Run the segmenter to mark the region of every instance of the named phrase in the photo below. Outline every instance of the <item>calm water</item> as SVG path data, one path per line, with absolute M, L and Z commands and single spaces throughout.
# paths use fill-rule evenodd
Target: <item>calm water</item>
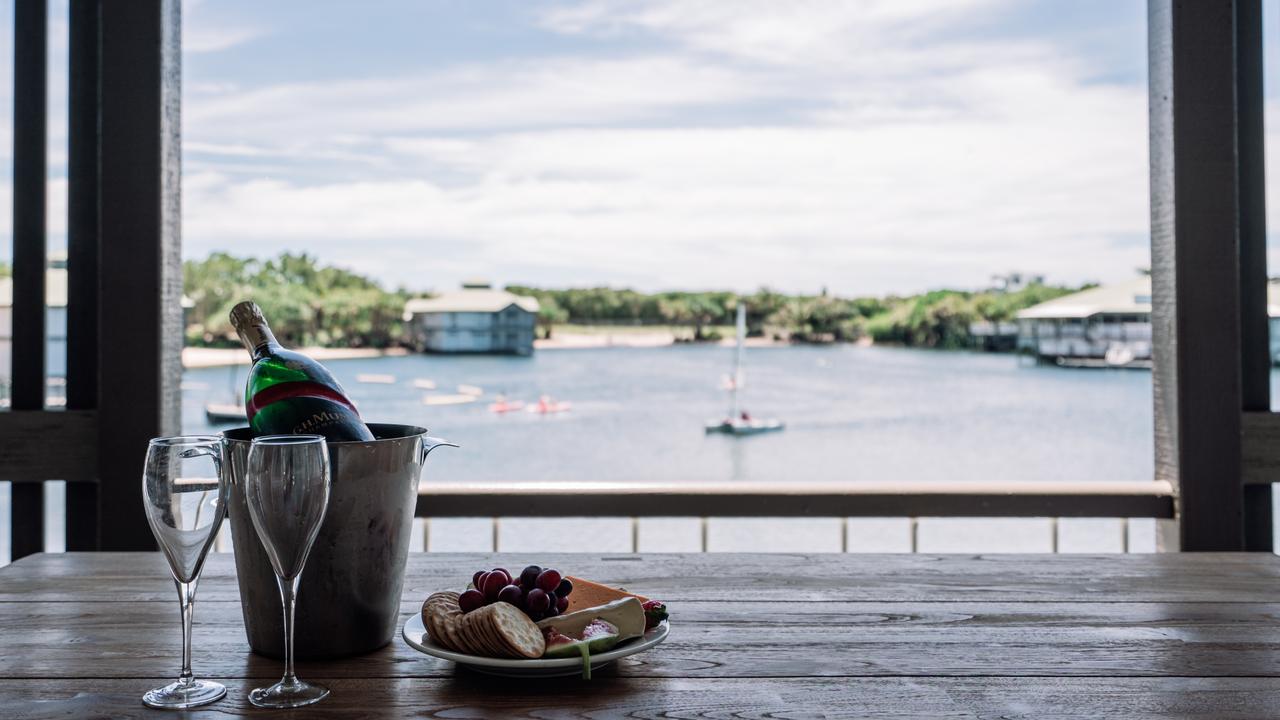
M 1151 380 L 1148 371 L 1076 370 L 1036 366 L 1012 356 L 843 346 L 748 349 L 744 406 L 757 416 L 777 416 L 788 424 L 784 432 L 745 438 L 704 435 L 704 421 L 724 414 L 728 398 L 717 384 L 731 366 L 731 348 L 680 346 L 674 347 L 542 351 L 529 358 L 470 356 L 418 356 L 327 362 L 369 421 L 420 424 L 464 447 L 433 454 L 428 474 L 435 481 L 510 480 L 809 480 L 1145 480 L 1152 476 Z M 231 369 L 223 368 L 187 371 L 184 395 L 184 431 L 218 430 L 205 421 L 203 403 L 230 397 Z M 571 412 L 545 417 L 523 412 L 500 415 L 488 411 L 488 401 L 497 392 L 528 402 L 545 393 L 572 403 Z M 463 383 L 483 387 L 486 399 L 469 405 L 425 406 L 413 379 L 432 379 L 444 394 Z M 361 372 L 395 375 L 395 385 L 357 383 Z M 242 388 L 245 368 L 237 368 L 235 385 Z

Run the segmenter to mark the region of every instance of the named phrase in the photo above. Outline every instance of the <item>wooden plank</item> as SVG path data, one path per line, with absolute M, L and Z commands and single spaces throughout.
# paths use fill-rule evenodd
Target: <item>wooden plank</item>
M 674 620 L 671 635 L 659 650 L 622 662 L 615 674 L 633 677 L 713 677 L 1030 676 L 1089 677 L 1127 676 L 1280 677 L 1280 631 L 1274 620 L 1279 604 L 914 602 L 910 603 L 739 601 L 668 602 Z M 0 678 L 153 677 L 169 673 L 181 648 L 175 600 L 166 602 L 0 603 Z M 224 678 L 269 677 L 279 662 L 251 654 L 246 644 L 239 601 L 202 601 L 197 605 L 192 658 L 200 674 Z M 337 661 L 299 662 L 299 674 L 308 678 L 450 677 L 452 664 L 422 655 L 398 639 L 376 652 Z M 400 625 L 419 611 L 422 598 L 405 599 Z
M 620 517 L 673 516 L 707 517 L 712 516 L 784 517 L 788 516 L 937 517 L 1049 516 L 1056 517 L 1173 517 L 1172 487 L 1166 482 L 1053 482 L 1049 483 L 927 482 L 771 483 L 686 481 L 654 483 L 636 482 L 422 483 L 416 508 L 417 517 L 499 517 L 616 516 Z
M 1170 0 L 1151 0 L 1148 6 L 1153 332 L 1156 479 L 1172 482 L 1179 496 L 1179 541 L 1182 550 L 1242 550 L 1244 542 L 1240 436 L 1241 386 L 1240 282 L 1237 200 L 1235 3 L 1181 3 Z
M 469 576 L 478 568 L 516 568 L 535 563 L 622 586 L 669 602 L 757 600 L 783 603 L 809 601 L 919 602 L 923 601 L 1080 602 L 1273 602 L 1280 582 L 1280 559 L 1271 554 L 1043 555 L 783 554 L 717 553 L 700 554 L 412 553 L 407 563 L 404 599 L 420 598 Z M 174 591 L 165 561 L 155 553 L 70 553 L 36 555 L 0 569 L 0 602 L 61 603 L 173 600 Z M 233 560 L 229 554 L 214 554 L 209 557 L 199 588 L 200 601 L 239 601 Z
M 307 718 L 499 717 L 504 718 L 849 718 L 882 717 L 913 718 L 1125 718 L 1131 720 L 1175 717 L 1226 720 L 1271 717 L 1280 698 L 1280 681 L 1270 678 L 975 678 L 880 678 L 828 680 L 807 678 L 753 679 L 650 679 L 614 677 L 604 670 L 588 684 L 574 678 L 519 680 L 490 678 L 463 671 L 449 679 L 329 680 L 330 697 L 304 711 Z M 11 720 L 78 717 L 163 718 L 174 714 L 143 708 L 140 693 L 173 679 L 165 675 L 143 680 L 58 680 L 0 681 L 0 707 Z M 183 718 L 261 717 L 268 714 L 248 706 L 248 691 L 275 677 L 230 681 L 227 698 L 211 706 L 181 713 Z
M 91 410 L 97 407 L 98 394 L 99 220 L 100 208 L 99 181 L 100 3 L 96 0 L 82 0 L 69 6 L 69 47 L 67 199 L 68 209 L 67 408 L 71 410 Z M 98 547 L 98 498 L 96 482 L 69 481 L 66 486 L 65 507 L 66 549 L 71 550 L 92 550 Z M 95 436 L 84 445 L 94 451 L 89 466 L 95 481 L 97 440 Z
M 13 163 L 12 216 L 13 240 L 13 276 L 11 401 L 13 410 L 32 411 L 44 408 L 46 389 L 46 163 L 47 69 L 47 3 L 43 0 L 32 0 L 14 5 Z M 11 557 L 18 558 L 44 550 L 44 502 L 42 485 L 14 486 L 11 495 Z
M 51 479 L 93 481 L 96 474 L 96 455 L 97 425 L 95 412 L 90 410 L 47 411 L 36 410 L 0 413 L 0 480 L 19 482 L 38 482 Z
M 179 216 L 180 132 L 180 20 L 177 0 L 136 0 L 125 3 L 101 3 L 101 239 L 100 334 L 111 341 L 100 348 L 100 372 L 105 381 L 100 388 L 99 421 L 100 532 L 104 549 L 150 549 L 155 545 L 143 513 L 138 475 L 150 437 L 177 434 L 180 429 L 181 282 Z

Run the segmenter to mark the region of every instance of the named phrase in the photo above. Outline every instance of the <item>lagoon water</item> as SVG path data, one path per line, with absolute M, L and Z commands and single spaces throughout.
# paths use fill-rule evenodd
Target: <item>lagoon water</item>
M 850 346 L 774 347 L 748 349 L 743 406 L 759 417 L 775 416 L 788 423 L 784 432 L 741 438 L 703 434 L 704 423 L 727 412 L 727 395 L 718 384 L 731 367 L 732 348 L 686 345 L 669 347 L 543 350 L 528 358 L 488 356 L 412 356 L 326 362 L 369 421 L 420 424 L 464 447 L 435 453 L 427 469 L 432 481 L 641 480 L 758 480 L 782 483 L 804 480 L 1097 480 L 1145 480 L 1152 476 L 1152 407 L 1150 373 L 1138 370 L 1084 370 L 1038 366 L 1014 356 Z M 206 423 L 203 403 L 229 397 L 231 385 L 242 389 L 246 368 L 210 368 L 185 373 L 184 431 L 222 430 Z M 555 415 L 489 412 L 489 399 L 498 392 L 529 403 L 543 393 L 572 403 L 572 411 Z M 426 406 L 412 382 L 419 377 L 437 382 L 436 394 L 453 393 L 459 383 L 483 387 L 486 399 L 466 405 Z M 370 373 L 395 376 L 392 385 L 359 383 L 355 376 Z
M 731 368 L 732 348 L 684 345 L 671 347 L 542 350 L 527 358 L 486 356 L 410 356 L 326 362 L 370 421 L 420 424 L 464 447 L 434 452 L 425 472 L 428 482 L 576 480 L 750 480 L 786 483 L 807 480 L 994 480 L 1024 482 L 1148 480 L 1152 475 L 1152 405 L 1150 372 L 1043 367 L 1010 355 L 845 346 L 787 346 L 748 349 L 743 405 L 758 417 L 775 416 L 788 423 L 784 432 L 743 438 L 704 434 L 703 423 L 726 413 L 727 395 L 718 385 Z M 631 524 L 621 519 L 503 519 L 496 529 L 488 518 L 421 521 L 417 548 L 466 551 L 511 550 L 551 551 L 593 549 L 604 553 L 631 550 Z M 710 550 L 839 551 L 846 536 L 849 551 L 910 551 L 911 524 L 906 518 L 854 519 L 844 529 L 838 519 L 714 519 L 708 522 L 705 535 Z M 1054 546 L 1050 519 L 920 519 L 917 544 L 921 552 L 1049 552 Z M 1058 523 L 1060 551 L 1116 552 L 1127 546 L 1131 551 L 1152 549 L 1154 538 L 1151 520 L 1063 519 Z M 184 375 L 183 431 L 197 434 L 226 428 L 207 424 L 203 405 L 242 391 L 246 367 L 191 370 Z M 645 518 L 638 524 L 641 551 L 697 551 L 703 535 L 698 519 Z M 572 411 L 556 415 L 490 413 L 488 403 L 499 392 L 528 403 L 544 393 L 572 404 Z M 468 405 L 426 406 L 414 379 L 435 380 L 438 394 L 452 394 L 459 383 L 480 386 L 487 397 Z M 61 483 L 47 483 L 47 547 L 59 550 L 63 533 Z M 0 565 L 8 561 L 8 488 L 0 482 Z M 395 384 L 360 383 L 357 374 L 394 375 Z

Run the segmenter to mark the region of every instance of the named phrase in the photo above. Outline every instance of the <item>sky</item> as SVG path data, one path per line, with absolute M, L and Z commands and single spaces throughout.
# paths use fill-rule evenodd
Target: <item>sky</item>
M 183 10 L 183 255 L 196 259 L 216 250 L 259 256 L 297 250 L 411 290 L 450 289 L 467 277 L 538 286 L 615 285 L 645 290 L 714 288 L 869 295 L 988 285 L 992 275 L 1018 270 L 1066 283 L 1123 281 L 1149 262 L 1145 3 L 1140 0 L 788 0 L 370 0 L 360 3 L 289 0 L 187 0 Z M 60 243 L 64 214 L 65 118 L 65 0 L 52 2 L 50 244 Z M 0 162 L 7 171 L 11 85 L 5 84 Z M 0 36 L 2 63 L 10 63 L 12 38 Z M 0 211 L 0 234 L 8 234 L 8 207 Z

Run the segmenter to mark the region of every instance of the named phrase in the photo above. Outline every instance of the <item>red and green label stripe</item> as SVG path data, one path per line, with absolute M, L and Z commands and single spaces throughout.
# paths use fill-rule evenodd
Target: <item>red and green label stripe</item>
M 347 407 L 358 416 L 358 412 L 349 399 L 334 389 L 325 385 L 310 381 L 293 381 L 275 384 L 254 394 L 247 404 L 247 415 L 250 423 L 259 411 L 276 402 L 292 398 L 307 397 L 328 400 Z

